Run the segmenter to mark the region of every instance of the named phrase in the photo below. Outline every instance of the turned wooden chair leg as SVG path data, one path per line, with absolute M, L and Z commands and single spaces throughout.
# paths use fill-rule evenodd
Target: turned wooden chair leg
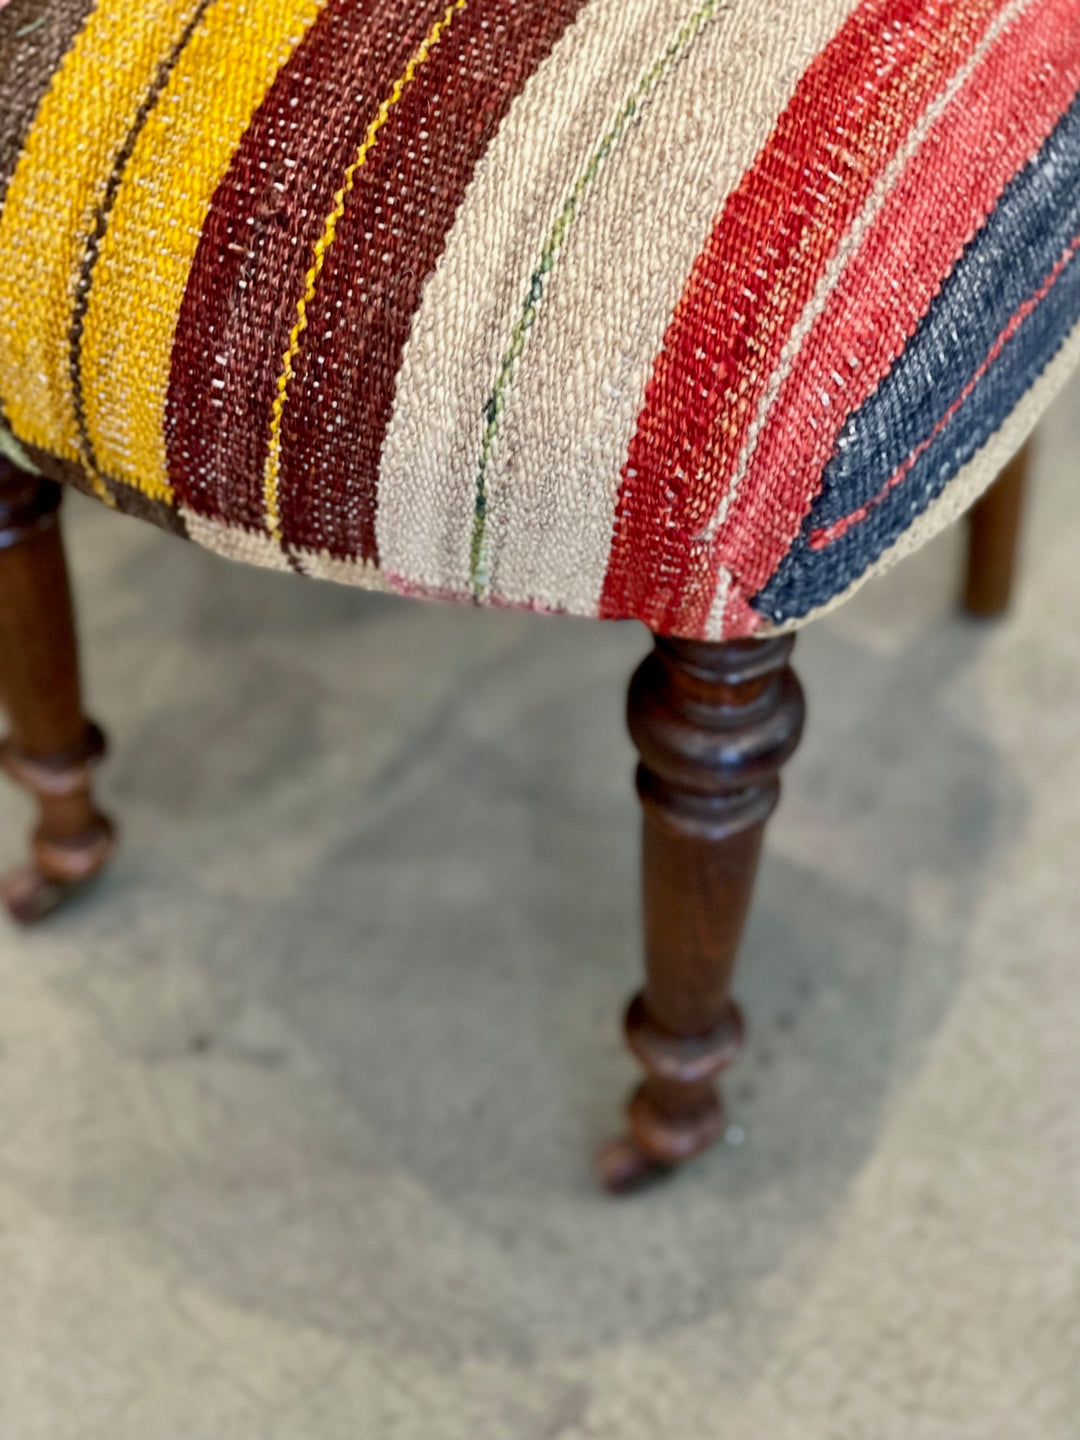
M 42 818 L 32 840 L 32 862 L 0 881 L 0 898 L 17 921 L 29 923 L 52 911 L 71 889 L 100 871 L 114 846 L 113 826 L 93 805 L 90 771 L 105 751 L 102 733 L 82 713 L 70 590 L 58 523 L 59 486 L 22 472 L 0 458 L 0 698 L 9 714 L 12 733 L 0 746 L 0 766 L 37 797 Z
M 967 570 L 963 604 L 971 614 L 982 617 L 997 617 L 1008 609 L 1013 592 L 1024 499 L 1030 456 L 1030 441 L 1017 454 L 995 482 L 968 514 L 969 534 Z
M 723 1130 L 723 1112 L 715 1077 L 737 1057 L 745 1024 L 729 991 L 739 943 L 750 903 L 764 827 L 779 798 L 779 769 L 795 750 L 802 728 L 805 707 L 800 684 L 788 663 L 793 637 L 767 639 L 708 644 L 659 638 L 631 682 L 628 712 L 630 730 L 641 757 L 636 783 L 643 806 L 643 861 L 646 985 L 631 1003 L 625 1020 L 628 1043 L 648 1075 L 629 1103 L 629 1134 L 606 1145 L 596 1161 L 601 1182 L 612 1192 L 626 1192 L 706 1149 Z

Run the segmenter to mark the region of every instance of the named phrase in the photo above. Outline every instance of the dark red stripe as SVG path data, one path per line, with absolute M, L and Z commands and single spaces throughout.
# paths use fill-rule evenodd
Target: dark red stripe
M 393 404 L 397 372 L 425 281 L 433 269 L 476 164 L 486 150 L 511 103 L 585 1 L 548 0 L 542 5 L 521 4 L 519 0 L 469 0 L 402 96 L 357 178 L 308 314 L 308 325 L 284 415 L 279 503 L 285 541 L 342 556 L 376 557 L 375 519 L 376 483 L 381 447 Z
M 275 81 L 248 130 L 216 194 L 203 231 L 181 309 L 172 358 L 166 425 L 170 480 L 181 502 L 200 513 L 263 529 L 263 476 L 271 404 L 315 241 L 321 235 L 338 186 L 386 92 L 437 17 L 445 11 L 445 0 L 331 0 Z

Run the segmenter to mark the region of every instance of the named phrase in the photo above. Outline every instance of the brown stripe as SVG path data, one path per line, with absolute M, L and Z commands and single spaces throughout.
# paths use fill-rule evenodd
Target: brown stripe
M 342 176 L 382 99 L 387 75 L 393 83 L 446 0 L 332 0 L 276 80 L 248 130 L 212 202 L 185 294 L 174 343 L 166 417 L 170 480 L 181 503 L 201 514 L 263 529 L 263 475 L 273 394 L 311 256 Z
M 287 543 L 340 556 L 377 558 L 375 527 L 376 487 L 380 450 L 392 408 L 398 369 L 425 281 L 433 269 L 478 160 L 484 154 L 510 104 L 581 7 L 584 0 L 550 0 L 542 6 L 521 5 L 518 0 L 470 0 L 395 107 L 348 198 L 313 301 L 307 307 L 308 324 L 290 385 L 284 427 L 278 492 L 282 529 Z
M 51 79 L 93 5 L 93 0 L 11 0 L 0 11 L 0 207 L 15 168 L 24 140 Z
M 0 210 L 27 135 L 52 78 L 93 5 L 94 0 L 11 0 L 0 11 Z M 4 418 L 3 389 L 0 384 L 0 424 Z
M 113 507 L 120 512 L 150 523 L 187 539 L 187 530 L 182 516 L 165 502 L 153 499 L 131 486 L 105 478 L 103 483 L 115 503 Z M 24 452 L 44 476 L 61 483 L 67 484 L 96 499 L 100 499 L 100 492 L 81 464 L 60 458 L 35 446 L 23 445 Z

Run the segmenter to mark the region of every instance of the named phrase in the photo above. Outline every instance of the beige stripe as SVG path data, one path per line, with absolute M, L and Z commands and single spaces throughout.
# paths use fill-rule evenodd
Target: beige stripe
M 333 556 L 326 550 L 316 552 L 303 548 L 290 546 L 290 555 L 302 573 L 312 578 L 321 579 L 364 589 L 389 593 L 391 589 L 381 569 L 375 562 L 361 558 L 342 558 Z
M 756 634 L 765 635 L 795 630 L 839 607 L 865 584 L 920 548 L 960 517 L 983 494 L 1029 437 L 1041 417 L 1080 363 L 1080 327 L 1079 323 L 1036 383 L 1024 396 L 1002 425 L 946 486 L 942 493 L 898 538 L 895 544 L 842 592 L 804 617 L 788 621 L 778 627 L 764 627 Z
M 255 566 L 280 570 L 290 570 L 289 561 L 278 544 L 270 537 L 209 519 L 185 507 L 178 507 L 189 536 L 196 544 L 228 559 Z
M 715 593 L 705 623 L 704 637 L 711 640 L 717 640 L 723 637 L 725 614 L 731 590 L 732 577 L 730 570 L 722 566 L 719 568 Z
M 503 599 L 595 614 L 608 554 L 619 477 L 656 354 L 689 271 L 722 203 L 767 136 L 806 65 L 855 7 L 855 0 L 830 0 L 794 17 L 785 0 L 733 1 L 663 81 L 592 187 L 546 282 L 544 301 L 511 386 L 489 473 L 489 537 L 495 593 Z M 547 236 L 576 180 L 631 91 L 697 7 L 692 0 L 593 0 L 517 100 L 470 187 L 437 270 L 427 286 L 399 378 L 396 409 L 384 449 L 377 530 L 385 569 L 439 589 L 466 590 L 482 414 Z
M 201 547 L 230 560 L 259 567 L 283 571 L 292 569 L 293 565 L 272 537 L 210 519 L 181 506 L 180 512 L 190 538 Z M 379 568 L 372 562 L 361 559 L 344 559 L 333 557 L 326 552 L 297 549 L 289 552 L 298 569 L 307 576 L 366 589 L 386 592 L 389 588 Z
M 779 364 L 761 398 L 738 460 L 734 476 L 702 538 L 711 542 L 726 517 L 751 464 L 758 443 L 783 384 L 787 380 L 814 325 L 826 307 L 847 266 L 861 246 L 903 172 L 925 142 L 929 134 L 1005 30 L 1025 11 L 1041 0 L 1013 0 L 992 23 L 977 48 L 936 97 L 877 180 L 862 211 L 830 259 L 814 293 L 782 348 Z M 719 638 L 719 632 L 707 631 L 707 638 Z

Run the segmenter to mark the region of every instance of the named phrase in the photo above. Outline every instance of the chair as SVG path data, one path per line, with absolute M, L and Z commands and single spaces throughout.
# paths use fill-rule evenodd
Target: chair
M 626 1014 L 627 1037 L 647 1076 L 629 1104 L 629 1130 L 597 1159 L 602 1183 L 625 1192 L 703 1151 L 724 1128 L 716 1077 L 736 1058 L 745 1028 L 730 986 L 766 824 L 803 725 L 803 695 L 789 663 L 795 632 L 970 509 L 967 609 L 996 616 L 1010 599 L 1028 437 L 1080 352 L 1080 0 L 609 0 L 145 0 L 0 0 L 0 690 L 12 724 L 0 761 L 41 805 L 31 861 L 2 886 L 15 920 L 36 922 L 105 866 L 116 837 L 91 788 L 105 739 L 82 711 L 70 595 L 57 518 L 65 483 L 233 559 L 417 597 L 645 622 L 656 642 L 630 684 L 629 728 L 640 755 L 646 983 Z

